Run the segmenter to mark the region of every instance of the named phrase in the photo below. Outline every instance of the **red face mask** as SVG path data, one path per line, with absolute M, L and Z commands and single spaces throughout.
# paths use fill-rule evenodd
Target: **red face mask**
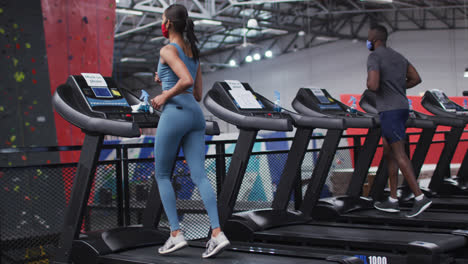
M 168 38 L 169 36 L 169 32 L 166 27 L 164 23 L 162 23 L 161 26 L 162 33 L 165 38 Z

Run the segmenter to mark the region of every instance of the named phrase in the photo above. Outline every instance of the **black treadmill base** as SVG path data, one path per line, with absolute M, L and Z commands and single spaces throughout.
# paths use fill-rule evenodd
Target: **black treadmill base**
M 427 209 L 428 212 L 436 210 L 444 210 L 448 212 L 450 212 L 453 210 L 460 211 L 464 211 L 464 213 L 468 213 L 468 195 L 466 198 L 450 197 L 441 197 L 437 196 L 435 197 L 431 197 L 432 202 L 431 206 Z M 400 202 L 400 206 L 402 207 L 409 208 L 413 206 L 414 200 L 412 200 L 408 201 Z
M 157 254 L 157 247 L 149 247 L 147 248 L 143 248 L 125 251 L 125 252 L 106 255 L 99 258 L 99 263 L 104 264 L 146 264 L 150 263 L 173 264 L 217 263 L 260 264 L 282 264 L 287 263 L 304 264 L 308 263 L 317 264 L 347 263 L 351 264 L 364 263 L 355 259 L 340 261 L 331 261 L 316 259 L 293 257 L 287 257 L 275 255 L 241 253 L 228 250 L 224 252 L 215 258 L 203 259 L 201 256 L 205 249 L 201 248 L 189 247 L 173 253 L 164 256 Z
M 341 215 L 339 221 L 342 221 L 358 223 L 377 223 L 395 226 L 403 226 L 433 228 L 438 228 L 450 230 L 461 229 L 468 229 L 468 213 L 458 213 L 436 212 L 426 211 L 416 217 L 410 218 L 405 217 L 405 215 L 409 209 L 402 208 L 402 210 L 398 213 L 390 213 L 379 211 L 374 209 L 357 211 L 347 214 Z

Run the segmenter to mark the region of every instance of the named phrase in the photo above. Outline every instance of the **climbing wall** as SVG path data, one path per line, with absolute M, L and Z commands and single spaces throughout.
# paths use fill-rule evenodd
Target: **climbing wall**
M 85 72 L 100 73 L 104 76 L 112 76 L 112 70 L 115 12 L 115 0 L 41 0 L 48 62 L 49 66 L 50 92 L 53 93 L 58 86 L 66 81 L 67 77 Z M 55 113 L 55 119 L 58 145 L 79 145 L 83 143 L 84 135 L 80 130 L 70 124 Z M 78 160 L 79 153 L 60 154 L 62 162 L 69 162 Z
M 36 1 L 14 1 L 0 0 L 0 120 L 1 125 L 0 134 L 0 148 L 15 148 L 33 146 L 52 146 L 56 145 L 55 127 L 53 119 L 53 112 L 51 104 L 50 89 L 45 45 L 40 2 Z M 41 163 L 52 162 L 59 159 L 54 154 L 40 154 L 0 155 L 0 166 L 8 166 L 25 165 L 32 161 Z

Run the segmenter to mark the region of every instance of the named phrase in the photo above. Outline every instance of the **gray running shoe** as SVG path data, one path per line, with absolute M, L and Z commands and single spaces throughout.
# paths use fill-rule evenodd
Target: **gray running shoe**
M 185 247 L 189 245 L 188 244 L 184 237 L 182 232 L 179 232 L 174 238 L 171 234 L 170 236 L 163 246 L 158 249 L 159 254 L 163 255 L 166 254 L 176 251 Z
M 203 258 L 208 258 L 213 257 L 221 253 L 230 243 L 226 236 L 225 236 L 223 232 L 221 232 L 215 237 L 211 237 L 211 239 L 207 242 L 206 249 L 206 250 L 202 255 Z
M 432 203 L 432 201 L 428 198 L 425 195 L 422 200 L 419 201 L 415 200 L 413 206 L 412 210 L 408 213 L 405 216 L 409 218 L 414 217 L 420 214 L 429 207 Z
M 393 213 L 399 212 L 400 210 L 398 202 L 392 202 L 387 199 L 383 202 L 375 202 L 373 207 L 381 211 Z

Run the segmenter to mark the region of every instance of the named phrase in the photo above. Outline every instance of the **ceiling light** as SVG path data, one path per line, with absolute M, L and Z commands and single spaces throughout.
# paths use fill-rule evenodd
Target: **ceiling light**
M 253 59 L 258 61 L 259 60 L 261 59 L 261 55 L 259 53 L 255 53 L 253 56 Z
M 116 11 L 116 13 L 131 15 L 136 15 L 140 16 L 144 14 L 142 13 L 144 12 L 140 11 L 127 9 L 117 8 Z
M 252 15 L 255 11 L 254 9 L 250 8 L 246 9 L 245 9 L 240 12 L 239 15 L 242 16 L 248 17 Z
M 201 19 L 203 20 L 198 20 L 193 23 L 196 25 L 211 25 L 218 26 L 222 25 L 222 22 L 220 21 L 205 19 Z
M 261 12 L 257 14 L 257 17 L 263 20 L 267 20 L 271 18 L 272 17 L 272 13 L 268 11 L 259 11 Z
M 123 57 L 125 58 L 121 58 L 120 61 L 121 62 L 145 62 L 147 61 L 146 58 L 142 58 L 130 57 Z
M 230 66 L 235 67 L 237 64 L 235 60 L 231 59 L 229 62 L 229 64 Z
M 289 33 L 287 30 L 275 29 L 269 28 L 267 28 L 260 31 L 264 34 L 283 35 Z
M 466 68 L 464 73 L 464 77 L 468 78 L 468 68 Z
M 265 53 L 265 57 L 269 58 L 273 57 L 273 52 L 271 50 L 267 50 Z
M 371 3 L 384 4 L 392 3 L 394 1 L 392 0 L 359 0 L 362 2 L 367 2 Z
M 247 57 L 246 55 L 245 61 L 249 63 L 253 61 L 253 60 L 252 56 L 248 55 Z
M 298 32 L 298 36 L 302 36 L 300 37 L 305 36 L 305 32 L 302 30 Z
M 247 23 L 247 27 L 252 28 L 258 28 L 258 21 L 256 19 L 252 18 L 250 19 L 249 19 Z
M 316 40 L 321 41 L 335 41 L 339 39 L 336 37 L 322 36 L 318 36 L 317 35 Z
M 155 42 L 160 41 L 166 39 L 164 36 L 157 36 L 159 37 L 155 37 L 151 39 L 150 38 L 150 42 Z
M 153 77 L 154 75 L 154 73 L 150 72 L 137 72 L 132 74 L 134 75 L 132 76 L 137 77 Z

